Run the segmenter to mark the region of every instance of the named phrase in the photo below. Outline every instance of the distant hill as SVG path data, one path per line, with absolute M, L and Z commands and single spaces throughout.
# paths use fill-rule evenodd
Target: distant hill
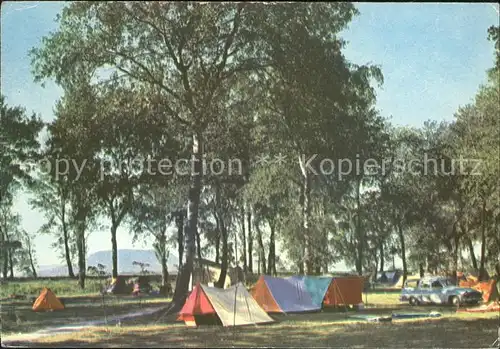
M 133 266 L 134 261 L 151 264 L 146 269 L 151 272 L 161 274 L 161 265 L 157 260 L 153 250 L 125 249 L 118 249 L 118 274 L 138 274 L 141 270 L 139 266 Z M 105 266 L 108 273 L 111 273 L 112 263 L 112 253 L 111 249 L 106 251 L 99 251 L 89 255 L 87 261 L 87 266 L 97 266 L 97 264 L 101 264 Z M 41 277 L 48 277 L 67 276 L 68 272 L 67 267 L 63 265 L 41 265 L 38 269 L 38 275 Z M 167 265 L 169 274 L 173 275 L 177 274 L 178 257 L 172 253 L 168 258 Z M 75 274 L 79 271 L 77 265 L 73 266 Z
M 157 259 L 153 250 L 125 249 L 120 249 L 118 252 L 118 274 L 138 274 L 141 270 L 139 266 L 134 266 L 133 263 L 135 261 L 149 264 L 151 266 L 146 268 L 149 271 L 155 273 L 161 273 L 161 266 Z M 87 266 L 97 266 L 97 264 L 101 264 L 106 267 L 106 271 L 110 272 L 112 267 L 112 250 L 107 250 L 105 251 L 100 251 L 90 254 L 87 260 Z M 167 264 L 169 274 L 177 274 L 178 256 L 171 254 L 168 259 Z
M 40 277 L 53 277 L 64 276 L 68 276 L 68 271 L 67 266 L 57 265 L 42 265 L 38 267 L 37 275 Z

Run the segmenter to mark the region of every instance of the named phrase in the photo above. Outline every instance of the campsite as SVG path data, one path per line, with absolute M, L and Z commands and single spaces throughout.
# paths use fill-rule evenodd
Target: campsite
M 45 288 L 34 302 L 30 300 L 2 299 L 2 343 L 7 346 L 52 347 L 85 347 L 130 346 L 134 343 L 150 347 L 184 346 L 218 347 L 228 345 L 243 347 L 251 347 L 256 345 L 285 347 L 301 345 L 334 347 L 339 340 L 343 346 L 369 347 L 378 346 L 398 347 L 403 344 L 409 347 L 422 345 L 432 347 L 488 347 L 495 336 L 500 307 L 494 311 L 468 312 L 466 307 L 460 308 L 440 305 L 411 307 L 398 301 L 400 290 L 388 288 L 363 292 L 362 279 L 354 277 L 320 278 L 299 276 L 281 277 L 261 276 L 255 285 L 249 290 L 240 282 L 223 290 L 200 284 L 196 285 L 179 313 L 167 314 L 171 299 L 156 295 L 144 295 L 139 298 L 132 295 L 78 295 L 59 298 L 52 291 L 49 298 Z M 43 311 L 34 307 L 47 301 L 54 311 Z M 63 299 L 64 308 L 60 309 L 58 299 Z M 362 307 L 355 307 L 361 299 Z M 366 335 L 370 335 L 370 341 L 366 342 Z
M 236 347 L 471 348 L 500 347 L 500 11 L 497 3 L 244 2 L 126 1 L 11 1 L 2 3 L 0 41 L 0 334 L 2 347 Z

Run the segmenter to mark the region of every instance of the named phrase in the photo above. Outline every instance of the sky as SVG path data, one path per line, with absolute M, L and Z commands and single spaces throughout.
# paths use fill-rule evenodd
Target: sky
M 382 115 L 391 119 L 394 124 L 400 125 L 421 126 L 427 120 L 452 120 L 454 113 L 459 107 L 472 101 L 480 85 L 486 81 L 486 70 L 493 66 L 494 52 L 493 43 L 487 40 L 487 27 L 499 24 L 498 5 L 486 3 L 355 3 L 360 13 L 341 35 L 348 43 L 344 53 L 351 62 L 358 64 L 374 64 L 380 66 L 384 75 L 384 84 L 377 92 L 377 107 Z M 43 87 L 33 81 L 28 53 L 31 48 L 40 45 L 42 37 L 57 29 L 56 16 L 64 6 L 64 2 L 18 2 L 8 1 L 1 4 L 1 90 L 9 105 L 21 105 L 29 112 L 37 112 L 45 122 L 54 119 L 53 108 L 62 91 L 53 83 L 48 83 Z M 22 215 L 23 229 L 35 233 L 45 221 L 43 214 L 30 208 L 27 195 L 19 195 L 14 209 Z M 58 254 L 51 246 L 54 239 L 50 236 L 37 236 L 35 243 L 39 265 L 61 264 Z M 112 249 L 109 230 L 94 231 L 89 238 L 89 254 L 97 251 Z M 122 227 L 118 232 L 118 248 L 151 248 L 150 244 L 141 243 L 133 245 L 128 229 Z

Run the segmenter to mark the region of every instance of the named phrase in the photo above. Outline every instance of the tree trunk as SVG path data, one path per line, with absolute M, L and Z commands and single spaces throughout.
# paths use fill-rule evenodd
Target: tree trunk
M 474 247 L 472 241 L 469 236 L 467 236 L 465 237 L 465 241 L 467 244 L 468 248 L 472 264 L 475 271 L 478 271 L 478 265 L 474 250 Z
M 305 274 L 304 269 L 305 241 L 301 241 L 299 248 L 300 248 L 302 253 L 301 253 L 299 259 L 298 257 L 297 263 L 298 271 L 299 275 L 303 275 Z M 303 217 L 304 201 L 304 197 L 305 197 L 304 193 L 304 189 L 305 189 L 304 185 L 300 185 L 299 203 L 299 207 L 301 207 L 302 211 L 302 215 Z M 301 160 L 299 159 L 299 164 L 301 164 L 302 165 Z M 302 170 L 302 166 L 301 167 Z
M 458 264 L 459 250 L 460 236 L 457 231 L 456 227 L 455 226 L 453 227 L 454 239 L 453 261 L 452 274 L 452 278 L 458 286 L 457 271 L 458 273 Z
M 243 272 L 246 273 L 247 271 L 247 252 L 245 224 L 245 215 L 244 204 L 243 206 L 242 204 L 240 213 L 241 215 L 241 219 L 242 239 L 242 248 L 243 268 Z
M 267 274 L 266 261 L 265 252 L 262 235 L 262 232 L 258 223 L 255 223 L 255 228 L 257 232 L 257 240 L 259 247 L 259 258 L 261 266 L 260 265 L 260 270 L 263 274 Z
M 222 248 L 221 269 L 218 281 L 215 283 L 215 287 L 223 288 L 226 280 L 228 264 L 228 235 L 225 222 L 225 219 L 222 207 L 222 200 L 220 192 L 220 186 L 218 183 L 215 188 L 215 209 L 214 213 L 218 230 L 220 233 L 220 237 L 222 240 Z
M 156 237 L 156 243 L 157 245 L 155 249 L 157 254 L 156 255 L 160 263 L 162 272 L 162 279 L 161 284 L 164 291 L 168 283 L 168 277 L 167 254 L 167 249 L 166 242 L 167 238 L 166 233 L 166 227 L 167 225 L 165 221 L 163 228 Z
M 481 281 L 483 281 L 485 277 L 485 268 L 486 246 L 486 202 L 487 201 L 483 200 L 481 215 L 481 258 L 480 262 L 479 279 Z
M 85 286 L 86 266 L 85 240 L 85 232 L 84 223 L 79 223 L 77 234 L 77 240 L 78 262 L 79 274 L 78 281 L 79 287 L 84 290 Z
M 165 288 L 168 284 L 169 283 L 168 278 L 169 276 L 168 271 L 166 254 L 164 249 L 162 254 L 161 257 L 162 279 L 162 287 Z
M 8 250 L 5 250 L 3 254 L 3 271 L 2 269 L 3 278 L 6 280 L 8 277 Z
M 248 233 L 248 271 L 249 273 L 253 273 L 253 243 L 252 226 L 251 222 L 252 220 L 252 216 L 251 209 L 252 208 L 248 207 L 247 217 Z
M 221 231 L 221 225 L 219 220 L 219 216 L 216 211 L 214 211 L 215 223 L 215 227 L 217 231 L 216 235 L 215 236 L 215 263 L 219 264 L 220 258 L 220 238 L 221 234 L 220 229 Z
M 223 288 L 226 280 L 228 265 L 228 235 L 225 224 L 224 218 L 221 215 L 220 219 L 221 231 L 222 247 L 221 270 L 218 281 L 215 286 L 219 288 Z
M 268 269 L 267 269 L 269 274 L 272 275 L 276 276 L 275 255 L 275 229 L 274 224 L 269 223 L 271 232 L 270 237 L 268 260 Z
M 200 261 L 201 261 L 201 246 L 200 235 L 198 230 L 196 230 L 196 244 L 197 256 Z
M 3 278 L 6 280 L 8 276 L 8 254 L 6 246 L 7 244 L 6 232 L 5 232 L 0 228 L 1 245 L 3 250 L 2 253 L 2 270 Z
M 181 209 L 181 211 L 176 213 L 175 221 L 176 221 L 177 232 L 178 254 L 179 262 L 178 266 L 180 274 L 180 271 L 183 263 L 184 241 L 184 215 L 182 211 Z
M 65 257 L 68 270 L 68 274 L 70 278 L 74 278 L 75 277 L 72 264 L 70 251 L 69 244 L 69 234 L 68 229 L 66 224 L 65 205 L 62 205 L 62 210 L 61 215 L 63 235 L 64 241 Z
M 193 269 L 193 263 L 195 252 L 195 239 L 198 221 L 199 206 L 201 189 L 202 169 L 202 158 L 201 156 L 203 147 L 201 133 L 195 133 L 193 136 L 193 147 L 192 151 L 193 169 L 190 181 L 191 181 L 188 195 L 187 214 L 187 221 L 185 234 L 185 261 L 179 274 L 173 299 L 174 306 L 172 310 L 180 309 L 184 303 L 189 291 L 189 284 Z
M 235 229 L 234 232 L 234 254 L 235 264 L 235 268 L 237 268 L 239 267 L 238 254 L 238 238 L 237 229 Z
M 356 211 L 357 211 L 356 218 L 356 225 L 357 247 L 357 253 L 356 268 L 357 274 L 361 276 L 363 272 L 363 265 L 364 243 L 365 245 L 363 230 L 361 227 L 361 211 L 360 194 L 361 178 L 358 178 L 356 184 L 356 206 L 357 204 Z
M 403 285 L 404 285 L 407 279 L 407 265 L 406 260 L 405 241 L 402 226 L 400 222 L 398 222 L 397 225 L 398 233 L 400 241 L 401 247 L 401 255 L 403 266 Z
M 13 255 L 14 249 L 10 248 L 8 251 L 9 259 L 9 266 L 10 274 L 9 278 L 12 279 L 14 278 L 13 265 Z
M 467 246 L 472 264 L 473 268 L 477 273 L 478 269 L 478 266 L 473 244 L 471 239 L 469 235 L 468 226 L 468 222 L 463 223 L 465 224 L 461 224 L 461 232 L 463 237 L 465 241 L 464 241 Z
M 117 232 L 117 224 L 113 223 L 111 227 L 111 234 L 112 254 L 112 277 L 116 279 L 118 275 L 117 254 L 117 240 L 116 236 Z
M 303 231 L 305 240 L 304 251 L 304 268 L 306 275 L 313 275 L 313 253 L 311 244 L 310 223 L 310 196 L 311 192 L 310 181 L 310 177 L 306 169 L 303 173 L 303 184 L 304 188 L 303 191 L 304 194 L 303 199 Z
M 380 245 L 380 272 L 384 272 L 384 244 L 383 241 Z
M 433 272 L 432 268 L 433 266 L 432 260 L 428 254 L 426 257 L 427 269 L 427 273 L 432 274 Z
M 31 238 L 29 238 L 27 239 L 28 249 L 28 254 L 30 265 L 32 272 L 32 274 L 35 279 L 37 278 L 37 274 L 36 269 L 34 265 L 34 261 L 33 254 Z
M 419 270 L 420 278 L 423 278 L 425 274 L 425 272 L 423 263 L 420 263 L 419 266 Z

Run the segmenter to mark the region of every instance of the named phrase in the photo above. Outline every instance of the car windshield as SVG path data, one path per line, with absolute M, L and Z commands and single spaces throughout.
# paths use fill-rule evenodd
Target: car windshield
M 453 286 L 454 284 L 451 280 L 447 279 L 444 279 L 440 280 L 440 281 L 443 286 Z

